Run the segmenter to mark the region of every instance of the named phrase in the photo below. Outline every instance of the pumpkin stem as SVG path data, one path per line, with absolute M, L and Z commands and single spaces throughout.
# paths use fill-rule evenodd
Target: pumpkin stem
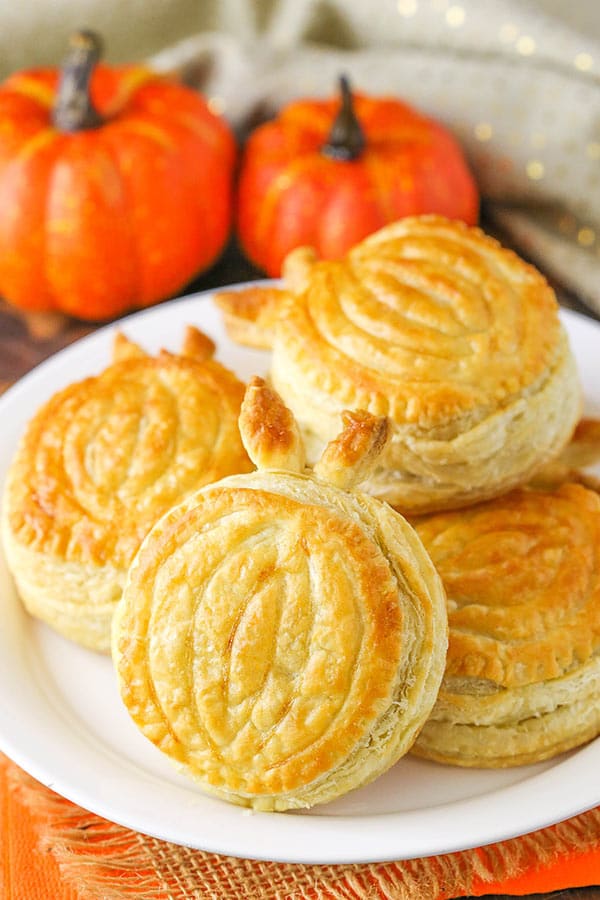
M 341 99 L 341 107 L 334 121 L 327 141 L 321 149 L 322 153 L 331 159 L 349 161 L 356 159 L 363 151 L 366 143 L 364 133 L 355 113 L 349 81 L 347 77 L 342 75 L 339 80 Z
M 102 42 L 99 36 L 91 31 L 83 30 L 75 33 L 70 37 L 68 54 L 63 64 L 55 105 L 53 111 L 53 125 L 61 131 L 70 132 L 99 127 L 103 121 L 93 104 L 90 95 L 90 82 L 94 69 L 102 54 Z

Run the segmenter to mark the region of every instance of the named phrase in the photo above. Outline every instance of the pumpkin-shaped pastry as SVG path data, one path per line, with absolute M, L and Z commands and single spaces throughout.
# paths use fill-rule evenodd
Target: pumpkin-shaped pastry
M 98 375 L 70 385 L 53 396 L 29 423 L 9 470 L 3 502 L 3 539 L 6 556 L 20 595 L 29 611 L 84 647 L 109 651 L 111 618 L 122 591 L 127 569 L 141 542 L 155 521 L 181 498 L 210 481 L 253 468 L 240 440 L 237 421 L 245 387 L 232 373 L 210 358 L 214 347 L 205 335 L 190 327 L 180 356 L 163 351 L 154 358 L 119 333 L 115 339 L 115 362 Z
M 522 489 L 468 509 L 437 514 L 423 519 L 416 527 L 441 576 L 447 592 L 450 636 L 446 672 L 436 705 L 413 750 L 420 756 L 461 766 L 503 767 L 536 762 L 577 746 L 600 734 L 600 496 L 580 485 L 565 484 L 555 490 L 541 491 Z
M 263 810 L 288 810 L 325 802 L 374 779 L 409 749 L 435 700 L 444 665 L 447 639 L 445 599 L 439 578 L 413 529 L 390 507 L 353 489 L 374 463 L 385 441 L 388 421 L 362 413 L 346 413 L 344 431 L 327 448 L 313 472 L 305 470 L 303 444 L 291 414 L 259 378 L 249 386 L 239 419 L 243 440 L 258 469 L 253 474 L 234 476 L 202 489 L 165 515 L 149 533 L 134 561 L 113 624 L 113 655 L 122 698 L 132 718 L 146 737 L 207 790 L 229 801 Z
M 267 291 L 266 313 L 261 318 L 259 302 L 244 303 L 244 294 L 225 293 L 219 300 L 240 339 L 246 319 L 253 342 L 264 319 L 274 347 L 269 379 L 297 418 L 308 442 L 309 459 L 314 459 L 335 433 L 338 414 L 345 408 L 360 408 L 391 418 L 392 438 L 365 489 L 409 513 L 457 507 L 499 494 L 528 480 L 536 469 L 561 452 L 579 418 L 581 403 L 577 372 L 552 289 L 538 271 L 478 229 L 437 217 L 417 217 L 394 223 L 359 244 L 341 261 L 320 261 L 306 248 L 292 252 L 285 262 L 285 292 Z
M 0 86 L 0 295 L 20 309 L 31 311 L 59 311 L 89 320 L 108 319 L 134 307 L 146 306 L 175 293 L 218 256 L 230 233 L 233 171 L 236 153 L 234 138 L 226 122 L 213 113 L 198 93 L 141 65 L 111 67 L 97 63 L 102 48 L 98 36 L 83 31 L 72 37 L 71 50 L 62 70 L 46 68 L 15 73 Z

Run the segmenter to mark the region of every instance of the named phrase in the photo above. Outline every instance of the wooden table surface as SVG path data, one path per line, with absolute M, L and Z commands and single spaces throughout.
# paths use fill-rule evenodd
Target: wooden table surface
M 51 316 L 32 317 L 27 321 L 16 311 L 0 300 L 0 392 L 44 359 L 92 331 L 99 326 Z M 210 272 L 200 277 L 187 287 L 184 293 L 188 294 L 232 283 L 264 277 L 249 265 L 232 246 L 227 250 L 222 259 Z M 598 872 L 598 887 L 564 890 L 547 894 L 529 895 L 536 900 L 600 900 L 600 872 Z M 586 310 L 576 298 L 556 287 L 562 304 L 586 313 Z M 508 900 L 504 895 L 487 895 L 492 900 Z

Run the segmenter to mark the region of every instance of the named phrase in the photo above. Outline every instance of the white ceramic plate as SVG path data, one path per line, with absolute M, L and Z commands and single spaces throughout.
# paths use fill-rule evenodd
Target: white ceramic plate
M 164 757 L 139 734 L 120 703 L 109 659 L 73 645 L 23 613 L 4 563 L 0 557 L 0 747 L 34 777 L 84 808 L 131 828 L 184 845 L 232 855 L 295 862 L 328 863 L 380 861 L 438 854 L 501 840 L 554 823 L 600 803 L 600 739 L 578 751 L 543 764 L 504 771 L 461 770 L 407 757 L 373 784 L 307 813 L 282 814 L 252 813 L 204 795 L 195 784 L 178 775 Z M 108 362 L 114 327 L 109 326 L 65 349 L 25 377 L 0 400 L 0 482 L 26 422 L 43 401 L 67 383 L 101 370 Z M 219 357 L 243 378 L 267 372 L 268 354 L 235 346 L 226 337 L 209 295 L 203 294 L 138 313 L 119 323 L 124 332 L 153 352 L 161 346 L 177 349 L 185 323 L 196 323 L 217 341 Z M 589 414 L 600 415 L 600 325 L 567 311 L 563 315 L 578 360 Z

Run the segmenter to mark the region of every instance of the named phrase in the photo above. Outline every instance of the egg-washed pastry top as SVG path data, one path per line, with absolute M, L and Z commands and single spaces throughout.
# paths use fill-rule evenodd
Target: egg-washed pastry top
M 436 705 L 414 749 L 419 755 L 464 766 L 509 766 L 541 760 L 588 741 L 600 733 L 600 496 L 580 485 L 568 484 L 546 491 L 520 489 L 472 508 L 425 517 L 415 525 L 437 568 L 446 589 L 449 620 L 449 645 L 445 675 Z
M 443 671 L 447 639 L 444 596 L 439 578 L 412 527 L 387 505 L 355 491 L 352 486 L 374 462 L 386 439 L 387 422 L 364 413 L 347 413 L 343 433 L 329 445 L 313 473 L 305 470 L 303 445 L 293 417 L 260 379 L 253 379 L 246 395 L 240 421 L 245 444 L 259 471 L 228 478 L 200 490 L 165 515 L 149 533 L 135 559 L 113 623 L 113 656 L 123 702 L 141 731 L 188 774 L 222 799 L 263 810 L 302 808 L 329 800 L 374 779 L 409 749 L 434 702 Z
M 115 341 L 115 362 L 98 375 L 67 386 L 44 404 L 28 425 L 10 467 L 3 503 L 3 537 L 8 563 L 26 608 L 67 636 L 94 649 L 109 649 L 111 615 L 122 589 L 127 569 L 146 532 L 167 509 L 203 484 L 252 467 L 240 439 L 237 420 L 245 386 L 229 371 L 210 357 L 214 348 L 210 339 L 190 327 L 181 355 L 162 351 L 154 358 L 119 333 Z
M 580 390 L 574 362 L 559 318 L 556 297 L 541 273 L 478 229 L 433 215 L 403 219 L 366 238 L 339 261 L 318 260 L 308 247 L 290 253 L 283 268 L 287 300 L 266 289 L 263 315 L 257 307 L 255 287 L 251 303 L 242 295 L 227 294 L 221 301 L 227 322 L 238 340 L 245 330 L 255 345 L 262 320 L 274 348 L 269 379 L 298 419 L 308 442 L 309 456 L 316 459 L 323 445 L 334 436 L 341 409 L 358 407 L 392 420 L 392 439 L 366 489 L 407 512 L 422 512 L 461 506 L 505 491 L 529 479 L 534 470 L 561 451 L 580 415 Z

